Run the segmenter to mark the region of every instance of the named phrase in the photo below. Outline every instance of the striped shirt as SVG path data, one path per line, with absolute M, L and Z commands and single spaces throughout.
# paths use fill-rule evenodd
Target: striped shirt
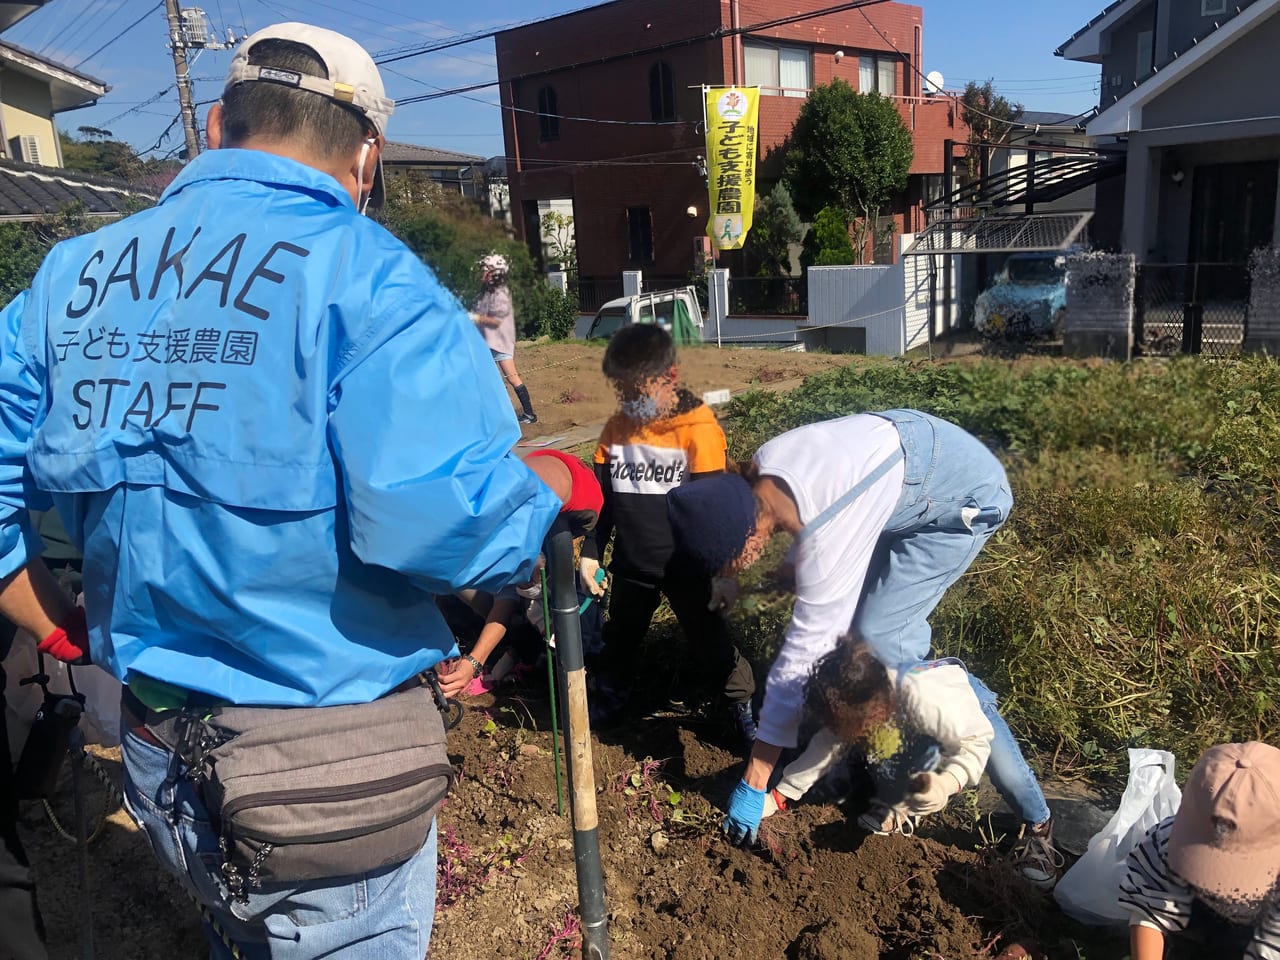
M 1216 931 L 1230 930 L 1244 960 L 1280 960 L 1280 890 L 1275 890 L 1268 898 L 1250 903 L 1228 903 L 1206 895 L 1181 879 L 1168 864 L 1167 848 L 1174 817 L 1169 817 L 1149 829 L 1143 839 L 1128 855 L 1127 870 L 1120 886 L 1120 903 L 1130 911 L 1132 925 L 1150 926 L 1167 934 L 1194 932 L 1201 925 L 1214 927 Z

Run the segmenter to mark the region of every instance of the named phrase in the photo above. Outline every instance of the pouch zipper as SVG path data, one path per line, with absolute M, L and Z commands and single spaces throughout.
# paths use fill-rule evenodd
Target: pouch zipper
M 223 822 L 229 826 L 233 817 L 247 809 L 291 803 L 329 803 L 368 798 L 386 792 L 392 792 L 416 785 L 431 779 L 444 778 L 445 784 L 440 794 L 403 815 L 380 824 L 378 830 L 392 827 L 419 816 L 447 794 L 452 785 L 453 769 L 450 765 L 436 764 L 427 767 L 338 791 L 328 787 L 320 787 L 267 791 L 240 797 L 223 806 L 219 814 Z M 334 841 L 369 834 L 369 828 L 362 828 L 311 835 L 282 837 L 237 826 L 231 828 L 234 833 L 250 838 L 280 844 L 292 844 Z

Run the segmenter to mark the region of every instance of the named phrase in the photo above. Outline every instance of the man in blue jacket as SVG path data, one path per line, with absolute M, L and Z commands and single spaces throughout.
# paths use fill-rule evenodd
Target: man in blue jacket
M 569 490 L 552 457 L 528 468 L 510 453 L 520 433 L 486 348 L 459 304 L 404 245 L 361 213 L 380 183 L 379 154 L 392 107 L 369 54 L 343 35 L 300 24 L 279 24 L 248 37 L 234 57 L 223 98 L 208 114 L 209 150 L 188 165 L 155 207 L 53 249 L 29 289 L 0 313 L 0 577 L 0 612 L 41 638 L 41 649 L 71 661 L 88 655 L 129 685 L 125 706 L 150 714 L 208 704 L 314 707 L 372 702 L 458 652 L 432 597 L 470 587 L 493 590 L 530 576 L 540 545 Z M 201 798 L 162 742 L 127 720 L 123 748 L 128 803 L 158 855 L 248 957 L 361 956 L 420 959 L 426 952 L 434 907 L 435 830 L 410 860 L 362 875 L 317 880 L 233 899 L 220 883 L 218 845 Z M 84 556 L 85 613 L 76 614 L 48 576 L 26 510 L 56 505 Z M 214 956 L 226 950 L 211 927 Z

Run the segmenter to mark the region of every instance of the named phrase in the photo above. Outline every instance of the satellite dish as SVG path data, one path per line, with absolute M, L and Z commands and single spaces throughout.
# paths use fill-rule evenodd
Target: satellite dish
M 942 92 L 945 82 L 944 78 L 941 72 L 935 70 L 930 72 L 925 79 L 925 89 L 927 94 L 934 95 Z

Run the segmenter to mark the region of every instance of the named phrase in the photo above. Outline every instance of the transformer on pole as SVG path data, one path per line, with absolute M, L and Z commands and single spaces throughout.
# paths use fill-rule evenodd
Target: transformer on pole
M 200 151 L 200 140 L 197 128 L 187 54 L 187 50 L 226 49 L 237 42 L 230 32 L 226 43 L 217 40 L 210 30 L 208 18 L 203 10 L 193 7 L 182 9 L 177 0 L 164 0 L 168 25 L 168 41 L 174 63 L 176 84 L 185 139 L 186 159 L 193 159 Z

